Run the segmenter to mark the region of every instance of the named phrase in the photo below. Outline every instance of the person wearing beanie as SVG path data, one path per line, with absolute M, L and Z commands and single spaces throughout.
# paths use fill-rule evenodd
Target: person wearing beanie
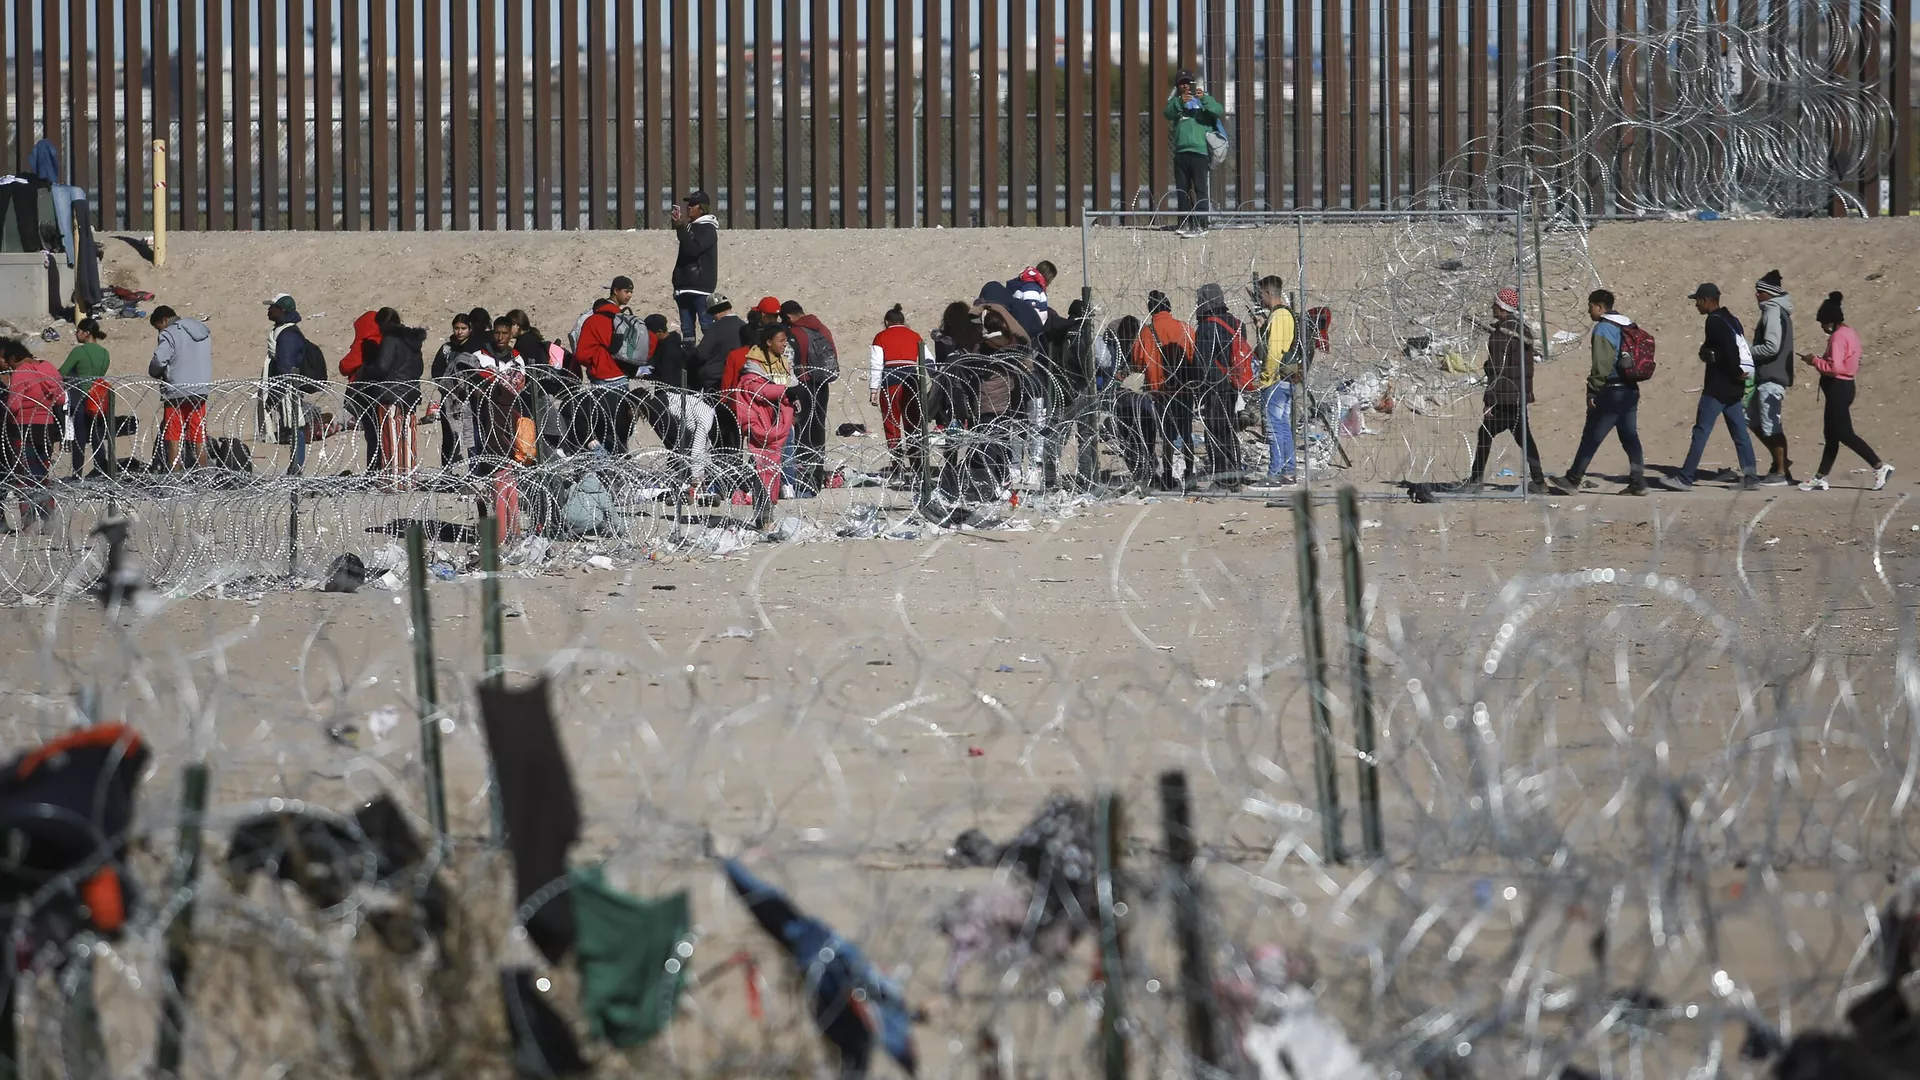
M 1754 362 L 1754 387 L 1748 401 L 1748 419 L 1752 430 L 1771 455 L 1770 469 L 1759 481 L 1762 486 L 1786 486 L 1796 483 L 1791 472 L 1783 415 L 1787 389 L 1793 385 L 1793 302 L 1784 285 L 1781 272 L 1775 268 L 1755 283 L 1755 296 L 1760 314 L 1751 346 Z
M 1752 374 L 1753 358 L 1740 321 L 1721 304 L 1720 290 L 1712 282 L 1703 282 L 1688 296 L 1704 319 L 1704 340 L 1698 355 L 1706 370 L 1687 457 L 1679 472 L 1659 480 L 1660 487 L 1670 491 L 1683 492 L 1693 490 L 1697 470 L 1716 421 L 1724 422 L 1734 443 L 1740 470 L 1739 489 L 1746 490 L 1757 487 L 1756 464 L 1748 429 L 1744 403 L 1748 380 Z
M 1245 340 L 1242 324 L 1229 310 L 1223 288 L 1212 282 L 1197 289 L 1192 374 L 1188 389 L 1205 431 L 1209 477 L 1217 490 L 1238 491 L 1244 482 L 1240 443 L 1234 420 L 1234 409 L 1238 392 L 1232 377 L 1235 346 Z
M 1196 212 L 1207 208 L 1212 160 L 1207 134 L 1214 131 L 1226 114 L 1224 106 L 1204 89 L 1190 72 L 1182 71 L 1176 76 L 1174 90 L 1169 94 L 1163 112 L 1170 126 L 1173 153 L 1174 187 L 1187 214 L 1178 227 L 1181 235 L 1194 236 L 1205 230 L 1207 223 L 1203 215 Z
M 287 475 L 298 475 L 303 469 L 308 447 L 308 408 L 303 394 L 315 389 L 300 375 L 307 347 L 294 298 L 283 293 L 268 301 L 266 313 L 270 323 L 268 334 L 261 399 L 265 411 L 274 421 L 274 431 L 277 441 L 292 448 Z
M 709 331 L 717 314 L 712 304 L 717 286 L 718 219 L 710 212 L 710 198 L 704 190 L 695 190 L 684 199 L 684 208 L 677 204 L 671 209 L 671 219 L 679 244 L 671 279 L 680 318 L 682 338 L 690 343 L 696 338 L 696 324 L 701 335 Z
M 714 293 L 707 308 L 708 318 L 699 342 L 693 349 L 695 372 L 689 373 L 688 382 L 707 394 L 716 394 L 720 391 L 727 358 L 735 350 L 743 347 L 747 323 L 733 312 L 730 298 Z M 683 320 L 682 339 L 691 343 L 691 334 Z
M 1177 391 L 1184 373 L 1194 361 L 1195 329 L 1172 314 L 1170 299 L 1164 291 L 1154 290 L 1147 295 L 1148 319 L 1136 337 L 1131 356 L 1132 370 L 1141 376 L 1141 387 L 1158 436 L 1159 450 L 1165 455 L 1155 468 L 1154 485 L 1163 490 L 1178 490 L 1193 471 L 1192 414 L 1189 402 Z M 1173 475 L 1176 461 L 1184 467 L 1180 478 Z
M 1527 424 L 1526 409 L 1534 402 L 1538 351 L 1533 333 L 1520 314 L 1520 297 L 1517 289 L 1510 287 L 1499 290 L 1492 304 L 1493 325 L 1488 335 L 1488 358 L 1483 368 L 1488 382 L 1483 397 L 1483 417 L 1477 436 L 1467 489 L 1476 490 L 1483 485 L 1494 437 L 1509 432 L 1524 450 L 1530 478 L 1535 488 L 1545 488 L 1546 480 L 1531 426 Z
M 1819 386 L 1825 405 L 1823 419 L 1825 444 L 1819 466 L 1814 476 L 1799 486 L 1804 491 L 1826 491 L 1830 486 L 1826 478 L 1842 445 L 1857 453 L 1874 471 L 1873 490 L 1882 490 L 1895 470 L 1891 464 L 1885 463 L 1853 429 L 1851 412 L 1863 350 L 1857 333 L 1846 324 L 1841 291 L 1830 292 L 1817 311 L 1816 319 L 1828 336 L 1827 348 L 1820 356 L 1802 355 L 1801 360 L 1820 372 Z

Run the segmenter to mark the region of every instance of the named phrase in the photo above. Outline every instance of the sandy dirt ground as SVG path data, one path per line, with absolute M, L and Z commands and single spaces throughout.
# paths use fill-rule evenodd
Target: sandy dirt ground
M 1584 945 L 1616 882 L 1638 891 L 1615 915 L 1634 937 L 1611 974 L 1718 1012 L 1709 976 L 1725 968 L 1770 1017 L 1824 1023 L 1887 875 L 1911 866 L 1910 809 L 1891 810 L 1909 747 L 1894 661 L 1909 645 L 1920 515 L 1905 501 L 1920 460 L 1886 492 L 1866 493 L 1844 458 L 1832 493 L 1706 491 L 1641 500 L 1600 493 L 1519 503 L 1361 504 L 1391 873 L 1323 870 L 1315 797 L 1291 512 L 1263 501 L 1162 498 L 1030 514 L 1033 529 L 756 547 L 726 558 L 667 558 L 610 571 L 554 570 L 510 579 L 507 653 L 517 679 L 548 673 L 588 824 L 578 856 L 601 859 L 635 892 L 690 887 L 704 937 L 696 971 L 743 946 L 776 961 L 700 855 L 705 837 L 749 857 L 900 974 L 931 1015 L 919 1032 L 926 1076 L 978 1075 L 980 1025 L 997 1023 L 1018 1059 L 1088 1076 L 1087 942 L 1068 965 L 1018 985 L 1007 1010 L 978 970 L 961 1000 L 943 996 L 933 910 L 987 875 L 939 870 L 948 842 L 966 826 L 1010 834 L 1051 788 L 1126 792 L 1135 862 L 1156 858 L 1155 776 L 1172 767 L 1193 774 L 1223 938 L 1310 945 L 1363 1038 L 1392 1039 L 1395 1023 L 1450 998 L 1490 1009 L 1523 931 L 1541 934 L 1569 981 L 1587 978 Z M 222 822 L 280 796 L 339 807 L 388 785 L 416 801 L 422 779 L 403 596 L 372 590 L 351 596 L 282 592 L 175 600 L 135 628 L 133 658 L 104 648 L 97 614 L 80 608 L 0 610 L 0 679 L 16 708 L 9 743 L 56 729 L 89 672 L 133 670 L 108 697 L 149 731 L 161 755 L 146 805 L 177 807 L 177 766 L 193 744 L 209 750 Z M 106 276 L 213 319 L 222 375 L 254 371 L 266 296 L 291 291 L 331 352 L 356 312 L 383 302 L 436 327 L 455 309 L 527 307 L 544 328 L 563 327 L 613 272 L 644 282 L 639 307 L 666 307 L 667 234 L 608 235 L 176 236 L 164 271 L 111 240 Z M 1920 231 L 1910 222 L 1724 222 L 1601 227 L 1592 234 L 1593 265 L 1662 343 L 1663 376 L 1640 415 L 1652 461 L 1678 464 L 1694 406 L 1692 285 L 1714 279 L 1749 313 L 1748 282 L 1778 266 L 1806 313 L 1828 289 L 1843 289 L 1866 348 L 1858 428 L 1899 465 L 1911 444 Z M 723 289 L 744 304 L 771 292 L 862 335 L 897 300 L 923 328 L 941 304 L 1044 256 L 1078 284 L 1077 231 L 723 233 Z M 481 661 L 478 587 L 465 578 L 431 588 L 441 689 L 457 720 L 446 751 L 456 833 L 485 835 L 484 757 L 471 700 Z M 1677 790 L 1720 817 L 1698 845 L 1714 869 L 1684 882 L 1720 891 L 1711 929 L 1698 917 L 1656 948 L 1639 896 L 1671 866 L 1660 809 Z M 738 983 L 700 989 L 666 1049 L 689 1071 L 799 1037 L 745 1028 Z M 1554 472 L 1577 442 L 1583 356 L 1544 366 L 1535 426 Z M 1363 951 L 1438 904 L 1390 1009 L 1368 1009 Z M 1337 699 L 1348 702 L 1332 507 L 1321 506 L 1321 579 Z M 238 1078 L 270 1071 L 226 1031 L 195 1046 L 203 1061 Z M 1787 407 L 1801 471 L 1816 457 L 1817 398 L 1803 383 Z M 1163 979 L 1165 904 L 1142 895 L 1138 934 Z M 1178 1010 L 1143 997 L 1144 1046 L 1170 1046 Z M 1471 777 L 1502 776 L 1510 834 L 1494 829 Z M 1706 1020 L 1660 1043 L 1680 1071 L 1707 1042 Z M 112 330 L 116 369 L 144 361 L 145 326 Z M 1341 703 L 1338 767 L 1350 801 L 1357 757 Z M 102 995 L 144 1018 L 153 999 L 122 980 Z M 1554 295 L 1554 328 L 1576 328 L 1579 296 Z M 498 879 L 465 885 L 475 909 L 498 904 Z M 261 1022 L 277 1041 L 302 1046 L 296 1025 Z M 232 915 L 239 903 L 214 884 L 209 908 Z M 1625 471 L 1615 446 L 1594 471 Z M 1708 464 L 1732 463 L 1717 435 Z

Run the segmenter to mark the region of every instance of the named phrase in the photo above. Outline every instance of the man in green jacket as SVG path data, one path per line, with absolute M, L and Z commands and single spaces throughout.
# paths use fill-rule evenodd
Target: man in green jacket
M 1585 472 L 1606 436 L 1616 432 L 1629 461 L 1630 477 L 1623 494 L 1638 496 L 1647 494 L 1643 448 L 1637 432 L 1637 411 L 1640 400 L 1639 384 L 1624 377 L 1620 364 L 1624 329 L 1633 325 L 1632 321 L 1614 310 L 1615 297 L 1609 290 L 1594 290 L 1589 297 L 1589 316 L 1595 325 L 1591 338 L 1591 366 L 1586 384 L 1587 408 L 1583 434 L 1573 462 L 1565 475 L 1550 482 L 1551 490 L 1563 495 L 1573 495 L 1585 489 Z
M 1207 227 L 1205 218 L 1193 212 L 1209 199 L 1211 155 L 1207 137 L 1225 116 L 1225 108 L 1199 85 L 1192 74 L 1184 71 L 1178 74 L 1175 87 L 1166 103 L 1164 114 L 1170 123 L 1174 156 L 1174 186 L 1182 201 L 1182 210 L 1189 211 L 1179 229 L 1184 235 L 1196 235 Z

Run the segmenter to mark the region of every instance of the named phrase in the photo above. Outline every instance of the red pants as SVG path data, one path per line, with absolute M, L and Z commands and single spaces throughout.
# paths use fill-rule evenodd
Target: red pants
M 780 435 L 777 439 L 763 443 L 756 432 L 743 432 L 748 453 L 770 503 L 778 503 L 782 482 L 782 459 L 785 446 L 791 437 L 790 433 Z
M 400 476 L 410 475 L 417 468 L 416 420 L 410 410 L 395 406 L 382 405 L 377 408 L 378 436 L 383 472 L 389 475 Z
M 887 444 L 897 463 L 903 463 L 900 446 L 908 431 L 918 434 L 922 423 L 919 396 L 914 387 L 904 378 L 897 381 L 884 382 L 879 392 L 883 426 Z
M 197 447 L 205 446 L 206 441 L 206 416 L 207 402 L 205 398 L 184 398 L 164 404 L 162 422 L 162 437 L 164 441 L 174 443 L 184 442 Z

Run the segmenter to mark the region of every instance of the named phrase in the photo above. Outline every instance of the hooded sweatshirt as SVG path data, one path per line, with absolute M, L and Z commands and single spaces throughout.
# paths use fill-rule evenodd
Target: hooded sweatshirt
M 351 381 L 360 381 L 366 377 L 362 373 L 366 360 L 369 359 L 368 346 L 377 347 L 382 336 L 377 321 L 377 311 L 367 311 L 357 318 L 353 325 L 353 338 L 350 348 L 342 358 L 339 367 L 340 373 Z
M 7 409 L 14 422 L 21 425 L 50 425 L 57 421 L 57 410 L 66 400 L 66 393 L 57 368 L 45 359 L 35 357 L 16 364 L 7 382 Z
M 1234 337 L 1240 332 L 1240 323 L 1228 310 L 1223 290 L 1218 285 L 1210 284 L 1200 288 L 1197 298 L 1193 364 L 1190 376 L 1203 385 L 1228 384 L 1231 375 Z
M 736 315 L 728 314 L 716 319 L 695 347 L 694 355 L 697 378 L 690 376 L 688 381 L 696 384 L 699 389 L 709 392 L 720 391 L 727 358 L 732 351 L 741 347 L 743 331 L 746 327 L 745 321 Z
M 593 381 L 602 382 L 624 379 L 627 374 L 616 361 L 611 351 L 615 328 L 614 316 L 620 314 L 620 307 L 610 299 L 603 298 L 595 302 L 591 312 L 581 325 L 575 349 L 575 356 L 586 376 Z
M 709 213 L 689 222 L 676 225 L 679 245 L 671 280 L 676 296 L 691 294 L 710 297 L 717 286 L 717 218 Z
M 266 374 L 271 377 L 295 375 L 299 373 L 305 350 L 304 332 L 298 327 L 301 318 L 295 313 L 285 317 L 284 321 L 273 324 L 268 333 L 268 346 L 266 356 Z
M 206 395 L 213 378 L 210 331 L 206 324 L 196 319 L 179 317 L 160 333 L 149 368 L 149 376 L 167 383 L 162 392 L 163 400 L 171 401 Z
M 1760 317 L 1750 347 L 1755 363 L 1755 382 L 1760 383 L 1775 383 L 1789 387 L 1793 385 L 1794 363 L 1793 303 L 1790 295 L 1783 293 L 1769 298 L 1760 305 Z
M 1738 339 L 1744 332 L 1737 318 L 1722 306 L 1705 316 L 1704 341 L 1699 355 L 1705 367 L 1703 393 L 1723 403 L 1740 402 L 1745 395 L 1746 377 L 1740 361 Z
M 1185 107 L 1177 91 L 1169 94 L 1163 115 L 1172 123 L 1171 133 L 1174 152 L 1206 155 L 1211 152 L 1206 137 L 1226 115 L 1225 107 L 1210 94 L 1200 94 L 1196 100 L 1197 107 L 1190 109 Z
M 1591 335 L 1591 367 L 1587 382 L 1588 392 L 1598 392 L 1610 383 L 1619 381 L 1619 365 L 1622 342 L 1622 328 L 1633 325 L 1629 317 L 1608 311 L 1595 325 Z

